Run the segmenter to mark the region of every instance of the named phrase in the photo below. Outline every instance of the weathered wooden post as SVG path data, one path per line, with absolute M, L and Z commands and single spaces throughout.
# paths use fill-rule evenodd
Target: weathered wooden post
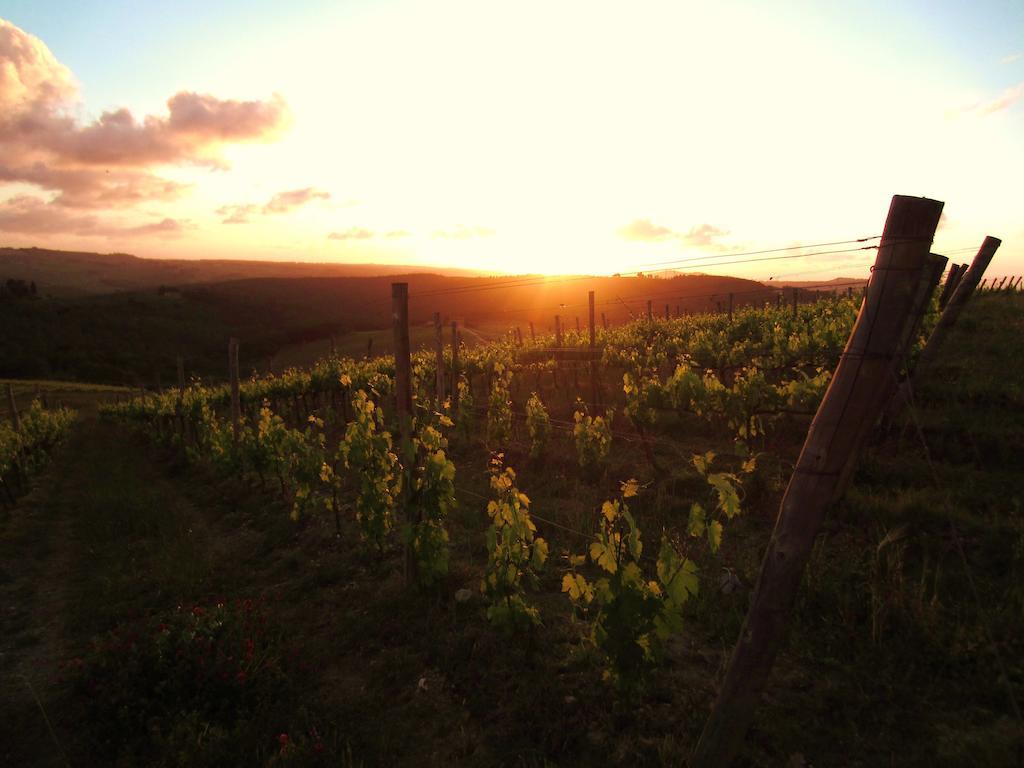
M 367 344 L 366 359 L 370 359 L 372 357 L 373 337 L 371 334 L 367 339 Z
M 10 418 L 14 431 L 20 433 L 21 429 L 21 423 L 12 383 L 8 382 L 6 387 L 7 393 L 8 404 L 10 412 Z
M 458 334 L 456 321 L 451 321 L 452 341 L 451 400 L 451 407 L 453 414 L 457 411 L 459 403 L 459 389 L 458 346 Z
M 608 330 L 608 322 L 606 316 L 604 312 L 602 312 L 601 315 L 602 325 L 604 330 Z
M 580 334 L 581 330 L 580 321 L 579 316 L 576 316 L 575 319 L 576 330 L 578 335 Z
M 648 322 L 652 322 L 653 318 L 652 300 L 647 300 L 647 316 Z
M 444 366 L 443 343 L 443 329 L 440 312 L 434 312 L 435 338 L 436 368 L 436 406 L 438 411 L 442 410 L 445 399 L 445 385 Z
M 237 444 L 240 433 L 240 402 L 239 379 L 239 339 L 231 337 L 229 341 L 229 347 L 228 351 L 229 361 L 230 401 L 230 411 L 232 422 L 233 438 Z
M 596 347 L 595 299 L 595 293 L 592 289 L 588 294 L 589 318 L 589 368 L 591 383 L 591 403 L 595 408 L 599 401 L 598 377 L 597 372 Z
M 933 360 L 959 317 L 986 270 L 1001 242 L 998 238 L 987 236 L 949 300 L 919 357 L 910 384 L 916 384 L 923 372 Z M 908 392 L 904 392 L 900 400 L 905 400 Z
M 392 283 L 392 305 L 393 349 L 395 368 L 395 396 L 398 431 L 397 453 L 401 457 L 403 472 L 410 469 L 412 404 L 408 301 L 408 282 Z M 407 538 L 404 548 L 405 560 L 404 577 L 407 586 L 415 582 L 416 576 L 416 563 L 415 552 Z M 400 515 L 409 526 L 416 525 L 415 514 L 408 502 L 407 482 L 403 480 L 402 487 Z
M 777 310 L 781 309 L 783 296 L 781 289 L 780 292 L 776 294 L 776 308 Z
M 915 302 L 929 250 L 943 206 L 939 201 L 894 195 L 880 242 L 868 293 L 826 393 L 812 423 L 782 503 L 743 628 L 731 658 L 713 710 L 705 726 L 691 764 L 697 768 L 724 768 L 731 764 L 741 745 L 783 640 L 810 551 L 846 466 L 857 458 L 852 449 L 862 440 L 862 432 L 872 428 L 883 406 L 883 398 L 895 368 L 899 344 Z
M 531 337 L 531 342 L 535 344 L 536 338 L 534 323 L 530 320 L 529 325 Z

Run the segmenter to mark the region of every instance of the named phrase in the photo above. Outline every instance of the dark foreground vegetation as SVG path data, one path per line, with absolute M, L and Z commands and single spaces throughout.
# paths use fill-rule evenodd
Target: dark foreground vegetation
M 257 485 L 184 461 L 182 455 L 106 421 L 84 420 L 27 495 L 0 522 L 0 662 L 4 763 L 15 765 L 684 765 L 703 724 L 747 604 L 782 491 L 806 431 L 806 417 L 786 415 L 769 435 L 751 443 L 761 455 L 754 470 L 742 474 L 742 513 L 728 523 L 719 553 L 700 557 L 700 590 L 683 608 L 683 628 L 642 684 L 626 691 L 603 678 L 604 663 L 589 640 L 591 627 L 561 590 L 573 556 L 586 552 L 606 501 L 620 496 L 621 482 L 636 477 L 640 492 L 627 500 L 643 534 L 648 567 L 662 532 L 687 528 L 690 504 L 707 486 L 690 457 L 714 450 L 739 473 L 743 461 L 730 434 L 691 414 L 661 414 L 651 429 L 654 469 L 641 441 L 619 422 L 608 463 L 598 474 L 581 472 L 571 431 L 555 428 L 542 460 L 533 460 L 523 423 L 500 446 L 550 551 L 531 599 L 542 620 L 528 631 L 504 633 L 487 620 L 479 586 L 485 571 L 489 456 L 484 426 L 451 435 L 459 507 L 449 517 L 451 563 L 447 577 L 429 589 L 405 589 L 401 548 L 362 546 L 356 522 L 320 513 L 290 519 L 291 507 Z M 743 765 L 1004 766 L 1020 761 L 1022 731 L 1007 694 L 1024 695 L 1024 544 L 1019 449 L 1024 442 L 1024 303 L 1020 296 L 984 295 L 974 298 L 929 378 L 914 392 L 914 405 L 876 437 L 849 492 L 833 511 L 811 559 L 788 641 L 741 757 Z M 575 405 L 561 390 L 537 379 L 554 424 L 569 422 Z

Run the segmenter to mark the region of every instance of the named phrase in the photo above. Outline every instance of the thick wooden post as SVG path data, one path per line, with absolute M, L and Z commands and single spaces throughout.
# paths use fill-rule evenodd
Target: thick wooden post
M 935 357 L 962 312 L 1001 243 L 1000 239 L 988 236 L 984 240 L 978 252 L 950 298 L 918 359 L 912 380 L 916 382 L 918 378 Z
M 12 383 L 8 382 L 6 387 L 7 393 L 8 404 L 10 411 L 10 417 L 13 428 L 15 432 L 21 432 L 21 423 Z
M 230 400 L 230 410 L 232 422 L 233 437 L 236 443 L 239 439 L 240 427 L 240 402 L 239 379 L 239 342 L 237 338 L 230 338 L 228 354 L 229 360 Z
M 868 293 L 831 382 L 812 423 L 784 497 L 743 628 L 732 655 L 715 706 L 701 736 L 691 765 L 697 768 L 724 768 L 730 765 L 739 750 L 783 639 L 810 551 L 846 465 L 856 459 L 851 450 L 860 442 L 862 432 L 872 428 L 881 410 L 886 388 L 894 374 L 897 350 L 913 306 L 943 204 L 929 199 L 894 196 L 879 246 Z
M 608 330 L 608 322 L 606 316 L 604 312 L 602 312 L 601 315 L 602 325 L 604 330 Z
M 459 402 L 459 392 L 458 387 L 459 379 L 458 356 L 458 334 L 456 321 L 451 321 L 452 342 L 451 397 L 451 408 L 453 413 L 457 411 Z
M 647 318 L 649 322 L 653 320 L 652 300 L 647 300 Z
M 535 331 L 534 324 L 531 320 L 529 323 L 530 332 L 531 336 L 531 342 L 535 342 L 536 340 L 536 336 Z
M 441 320 L 441 316 L 439 312 L 434 312 L 435 338 L 436 364 L 436 395 L 437 401 L 436 406 L 439 411 L 443 408 L 443 404 L 445 400 L 445 384 L 444 367 L 443 344 L 443 328 Z
M 576 329 L 578 335 L 581 331 L 580 320 L 578 316 L 576 316 L 575 319 Z
M 939 298 L 939 306 L 940 310 L 944 309 L 948 302 L 948 300 L 952 294 L 959 277 L 960 264 L 953 264 L 950 269 L 945 281 L 942 291 Z

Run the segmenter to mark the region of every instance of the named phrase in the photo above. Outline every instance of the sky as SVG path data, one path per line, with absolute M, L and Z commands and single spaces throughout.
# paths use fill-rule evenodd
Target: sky
M 988 274 L 1024 274 L 1024 228 L 1020 189 L 1024 168 L 1024 2 L 730 2 L 396 0 L 351 2 L 242 0 L 151 2 L 111 0 L 0 0 L 0 245 L 129 252 L 144 257 L 239 258 L 470 267 L 505 273 L 608 273 L 673 269 L 795 281 L 864 276 L 875 254 L 857 244 L 813 246 L 879 235 L 892 194 L 928 196 L 947 204 L 933 250 L 966 262 L 987 234 L 1004 240 Z M 743 263 L 733 254 L 798 245 L 810 256 Z

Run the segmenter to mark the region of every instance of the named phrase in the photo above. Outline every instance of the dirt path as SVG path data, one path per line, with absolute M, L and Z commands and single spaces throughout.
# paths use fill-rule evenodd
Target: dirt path
M 77 764 L 65 755 L 74 753 L 73 714 L 67 709 L 62 664 L 82 652 L 92 635 L 105 630 L 135 604 L 160 605 L 181 598 L 182 592 L 204 588 L 214 556 L 203 520 L 149 451 L 142 450 L 110 425 L 90 418 L 77 425 L 48 468 L 33 480 L 31 492 L 0 517 L 0 764 L 43 766 Z

